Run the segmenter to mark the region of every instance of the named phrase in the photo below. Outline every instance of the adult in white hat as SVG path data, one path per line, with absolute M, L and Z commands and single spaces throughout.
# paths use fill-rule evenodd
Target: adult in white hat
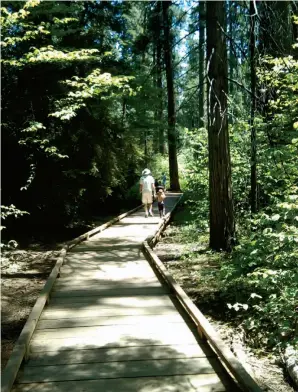
M 140 191 L 142 194 L 142 203 L 144 204 L 145 212 L 145 217 L 152 216 L 153 216 L 152 210 L 153 196 L 153 191 L 155 194 L 155 190 L 154 179 L 151 174 L 150 170 L 146 168 L 146 169 L 143 170 L 141 179 L 140 180 Z

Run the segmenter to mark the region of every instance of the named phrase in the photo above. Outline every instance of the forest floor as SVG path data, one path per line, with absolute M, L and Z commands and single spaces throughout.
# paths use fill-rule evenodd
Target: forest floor
M 5 367 L 13 348 L 37 298 L 47 279 L 56 261 L 59 251 L 59 247 L 50 249 L 36 244 L 35 246 L 25 250 L 20 250 L 2 251 L 1 270 L 1 300 L 2 304 L 1 309 L 1 370 Z
M 171 274 L 202 312 L 232 351 L 244 365 L 249 373 L 253 376 L 264 391 L 277 392 L 295 392 L 294 388 L 290 386 L 289 379 L 280 363 L 279 359 L 268 353 L 268 355 L 257 355 L 245 342 L 245 335 L 243 330 L 233 324 L 232 320 L 228 320 L 225 310 L 227 305 L 222 302 L 218 293 L 216 275 L 218 270 L 220 254 L 208 251 L 208 237 L 204 233 L 199 234 L 196 242 L 186 240 L 185 229 L 189 224 L 189 212 L 184 213 L 183 208 L 180 207 L 172 222 L 167 228 L 159 242 L 154 249 L 158 256 L 163 262 Z

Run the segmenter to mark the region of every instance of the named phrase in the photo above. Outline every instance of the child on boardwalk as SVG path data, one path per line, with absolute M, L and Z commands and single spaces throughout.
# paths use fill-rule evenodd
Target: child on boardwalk
M 159 189 L 157 193 L 158 206 L 160 217 L 161 218 L 165 216 L 165 207 L 164 200 L 166 197 L 164 192 L 163 189 Z

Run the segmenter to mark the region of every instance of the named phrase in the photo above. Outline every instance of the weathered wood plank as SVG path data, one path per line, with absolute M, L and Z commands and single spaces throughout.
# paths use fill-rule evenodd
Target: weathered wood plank
M 114 265 L 103 264 L 98 268 L 91 270 L 86 270 L 78 268 L 73 268 L 66 266 L 62 267 L 60 271 L 60 275 L 63 276 L 73 277 L 74 276 L 78 277 L 107 279 L 105 280 L 110 281 L 118 281 L 129 278 L 132 279 L 145 277 L 150 278 L 154 278 L 154 273 L 152 269 L 149 265 L 142 265 L 144 266 L 136 265 L 129 265 L 128 263 L 122 268 L 120 267 L 114 264 Z
M 83 290 L 104 289 L 102 290 L 126 289 L 132 289 L 158 287 L 168 287 L 164 285 L 156 278 L 152 280 L 142 282 L 122 282 L 124 283 L 118 282 L 108 282 L 104 281 L 100 282 L 93 280 L 90 282 L 87 280 L 77 281 L 67 280 L 65 281 L 61 278 L 56 281 L 56 282 L 53 288 L 53 292 L 59 291 L 64 292 L 62 291 L 67 291 L 71 289 Z
M 143 377 L 200 374 L 209 374 L 216 373 L 220 368 L 217 361 L 212 358 L 192 358 L 190 359 L 166 359 L 138 361 L 116 362 L 80 364 L 52 366 L 25 367 L 18 378 L 18 383 L 48 382 L 55 381 L 88 380 L 105 378 L 138 377 Z
M 119 260 L 109 260 L 111 261 L 104 260 L 104 256 L 102 256 L 102 260 L 98 259 L 93 262 L 89 261 L 75 260 L 70 260 L 64 263 L 64 268 L 81 269 L 85 271 L 92 270 L 99 268 L 104 270 L 108 268 L 115 268 L 119 269 L 126 268 L 136 268 L 134 267 L 143 268 L 151 268 L 147 260 L 136 260 L 138 259 L 130 260 L 123 260 L 119 255 Z
M 143 334 L 158 334 L 162 326 L 165 333 L 170 330 L 172 334 L 177 334 L 178 337 L 181 334 L 188 334 L 191 328 L 184 323 L 166 323 L 162 324 L 152 324 L 130 325 L 120 325 L 98 326 L 77 327 L 69 328 L 48 329 L 40 330 L 36 330 L 34 337 L 34 341 L 41 340 L 61 339 L 70 338 L 84 338 L 85 336 L 99 338 L 104 335 L 107 336 L 117 334 L 130 334 L 137 333 L 141 329 Z M 191 330 L 196 333 L 196 329 L 194 325 Z
M 130 241 L 124 241 L 120 240 L 118 241 L 114 239 L 114 242 L 110 239 L 105 239 L 103 238 L 96 241 L 86 241 L 76 246 L 70 250 L 69 254 L 92 252 L 96 253 L 108 250 L 125 251 L 139 251 L 140 246 L 138 241 L 137 243 Z
M 167 377 L 153 377 L 131 378 L 104 379 L 98 380 L 76 381 L 43 383 L 25 384 L 16 384 L 12 392 L 101 392 L 187 392 L 233 392 L 232 385 L 225 386 L 217 374 L 202 374 L 200 375 L 182 375 Z
M 73 302 L 86 302 L 85 298 L 94 297 L 120 297 L 141 296 L 145 295 L 150 296 L 154 296 L 162 294 L 170 294 L 170 289 L 160 285 L 160 287 L 151 287 L 153 286 L 145 287 L 127 288 L 123 288 L 105 289 L 101 287 L 95 287 L 91 289 L 86 287 L 78 289 L 70 288 L 61 290 L 61 289 L 54 291 L 51 296 L 51 303 L 53 303 L 53 299 L 62 299 L 67 302 L 66 298 L 72 298 Z M 77 299 L 80 298 L 80 300 Z
M 172 327 L 172 329 L 157 330 L 149 332 L 139 328 L 132 329 L 126 333 L 121 328 L 109 327 L 105 329 L 105 333 L 94 333 L 92 336 L 88 335 L 81 335 L 78 337 L 72 337 L 56 339 L 52 338 L 38 338 L 40 331 L 36 331 L 36 334 L 31 342 L 30 348 L 30 352 L 41 352 L 63 350 L 83 349 L 100 348 L 105 346 L 114 347 L 152 345 L 189 344 L 195 344 L 199 341 L 190 330 L 183 331 L 183 333 L 178 334 L 177 324 L 171 324 L 177 328 Z
M 146 285 L 156 283 L 160 283 L 156 275 L 152 276 L 137 276 L 127 277 L 120 280 L 118 278 L 114 280 L 112 276 L 110 279 L 105 279 L 98 277 L 94 276 L 90 277 L 70 277 L 66 275 L 66 276 L 59 278 L 56 282 L 56 288 L 60 285 L 70 284 L 81 285 L 89 284 L 91 285 L 110 286 L 114 285 L 116 287 L 125 287 L 128 285 L 142 285 L 142 284 Z
M 89 308 L 96 305 L 105 308 L 112 306 L 113 307 L 149 307 L 168 306 L 173 304 L 168 295 L 160 294 L 160 295 L 150 296 L 146 296 L 138 295 L 140 296 L 111 297 L 101 296 L 93 297 L 95 296 L 87 297 L 88 296 L 80 297 L 57 297 L 52 299 L 49 308 L 53 310 L 62 307 L 67 307 L 67 305 L 73 308 L 80 308 L 84 307 Z
M 183 323 L 185 322 L 181 316 L 178 312 L 174 313 L 175 314 L 159 315 L 154 314 L 142 316 L 143 315 L 135 316 L 111 316 L 105 317 L 83 318 L 44 320 L 40 320 L 36 327 L 36 330 L 48 329 L 80 327 L 88 326 L 113 325 L 139 325 L 145 323 L 149 325 L 159 323 L 161 324 L 162 329 L 165 323 Z
M 79 307 L 75 308 L 68 306 L 58 309 L 53 309 L 49 308 L 44 311 L 41 315 L 40 320 L 57 319 L 75 319 L 83 317 L 85 318 L 88 317 L 115 316 L 129 316 L 144 315 L 157 314 L 161 315 L 172 314 L 176 314 L 177 311 L 174 306 L 170 306 L 141 308 L 131 307 L 122 308 L 122 307 L 117 308 L 113 307 L 105 307 L 105 308 L 96 306 L 90 307 Z
M 211 357 L 215 355 L 208 345 L 201 343 L 203 344 L 181 345 L 153 346 L 121 347 L 122 348 L 105 348 L 85 350 L 72 350 L 61 352 L 39 353 L 32 353 L 29 362 L 27 362 L 26 366 L 37 366 L 54 365 L 67 364 L 101 362 L 114 362 L 138 360 L 161 359 L 175 359 L 188 358 Z
M 100 260 L 101 262 L 116 261 L 121 261 L 125 260 L 129 261 L 138 260 L 142 255 L 140 248 L 136 246 L 136 247 L 125 249 L 110 246 L 108 247 L 102 247 L 102 249 L 96 250 L 89 250 L 85 252 L 82 251 L 78 252 L 74 252 L 75 248 L 74 247 L 73 251 L 68 253 L 66 257 L 66 261 L 78 261 L 82 262 L 91 261 L 95 262 Z M 82 243 L 81 248 L 82 248 L 85 243 Z

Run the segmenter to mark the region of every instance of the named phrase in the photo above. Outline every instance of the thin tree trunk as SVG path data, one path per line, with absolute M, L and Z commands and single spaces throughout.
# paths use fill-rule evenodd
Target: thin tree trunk
M 157 39 L 156 57 L 157 63 L 156 62 L 157 76 L 158 102 L 157 119 L 159 123 L 159 151 L 161 154 L 165 154 L 165 146 L 163 122 L 163 101 L 162 78 L 162 41 L 161 37 L 162 25 L 162 10 L 161 3 L 159 0 L 157 3 L 158 23 L 159 29 Z
M 230 36 L 229 43 L 229 77 L 230 79 L 234 79 L 235 57 L 233 50 L 233 41 L 232 43 L 233 37 L 233 17 L 231 7 L 231 1 L 229 1 L 228 15 L 229 25 L 229 38 Z M 229 93 L 233 95 L 234 89 L 234 85 L 231 81 L 229 84 Z
M 159 131 L 158 127 L 156 127 L 157 122 L 158 124 L 158 102 L 156 106 L 155 104 L 154 113 L 154 124 L 155 126 L 153 136 L 153 148 L 155 152 L 159 151 Z M 157 39 L 153 40 L 153 69 L 154 69 L 152 77 L 153 79 L 153 85 L 156 90 L 157 90 L 157 55 L 156 57 L 157 47 L 156 40 Z
M 171 190 L 179 191 L 180 189 L 178 168 L 177 153 L 176 126 L 176 116 L 175 99 L 173 78 L 172 55 L 172 44 L 170 34 L 169 20 L 169 16 L 168 11 L 172 1 L 162 1 L 163 13 L 164 39 L 164 53 L 166 69 L 167 88 L 168 98 L 168 139 L 169 161 L 170 186 Z
M 206 20 L 205 22 L 206 17 L 205 12 L 205 2 L 200 0 L 199 7 L 199 62 L 199 82 L 201 86 L 199 97 L 199 128 L 203 127 L 204 125 L 204 89 L 203 85 L 204 77 L 204 64 L 205 58 L 204 54 L 205 50 L 204 51 L 205 37 L 205 28 Z
M 255 114 L 256 108 L 256 100 L 255 96 L 256 92 L 256 80 L 255 57 L 255 15 L 254 2 L 250 0 L 250 63 L 251 85 L 251 90 L 252 94 L 251 101 L 251 114 L 250 118 L 251 134 L 251 212 L 256 213 L 258 209 L 258 204 L 257 181 L 257 150 L 256 133 L 256 129 L 254 123 Z
M 122 126 L 124 126 L 126 117 L 126 98 L 123 98 L 122 107 Z
M 209 153 L 209 187 L 210 209 L 210 247 L 215 250 L 230 250 L 234 241 L 235 233 L 235 228 L 232 195 L 230 154 L 227 115 L 227 95 L 228 91 L 227 72 L 227 58 L 226 39 L 223 32 L 225 19 L 225 2 L 219 1 L 207 1 L 207 56 L 208 78 L 208 93 L 209 99 L 208 112 L 208 131 Z

